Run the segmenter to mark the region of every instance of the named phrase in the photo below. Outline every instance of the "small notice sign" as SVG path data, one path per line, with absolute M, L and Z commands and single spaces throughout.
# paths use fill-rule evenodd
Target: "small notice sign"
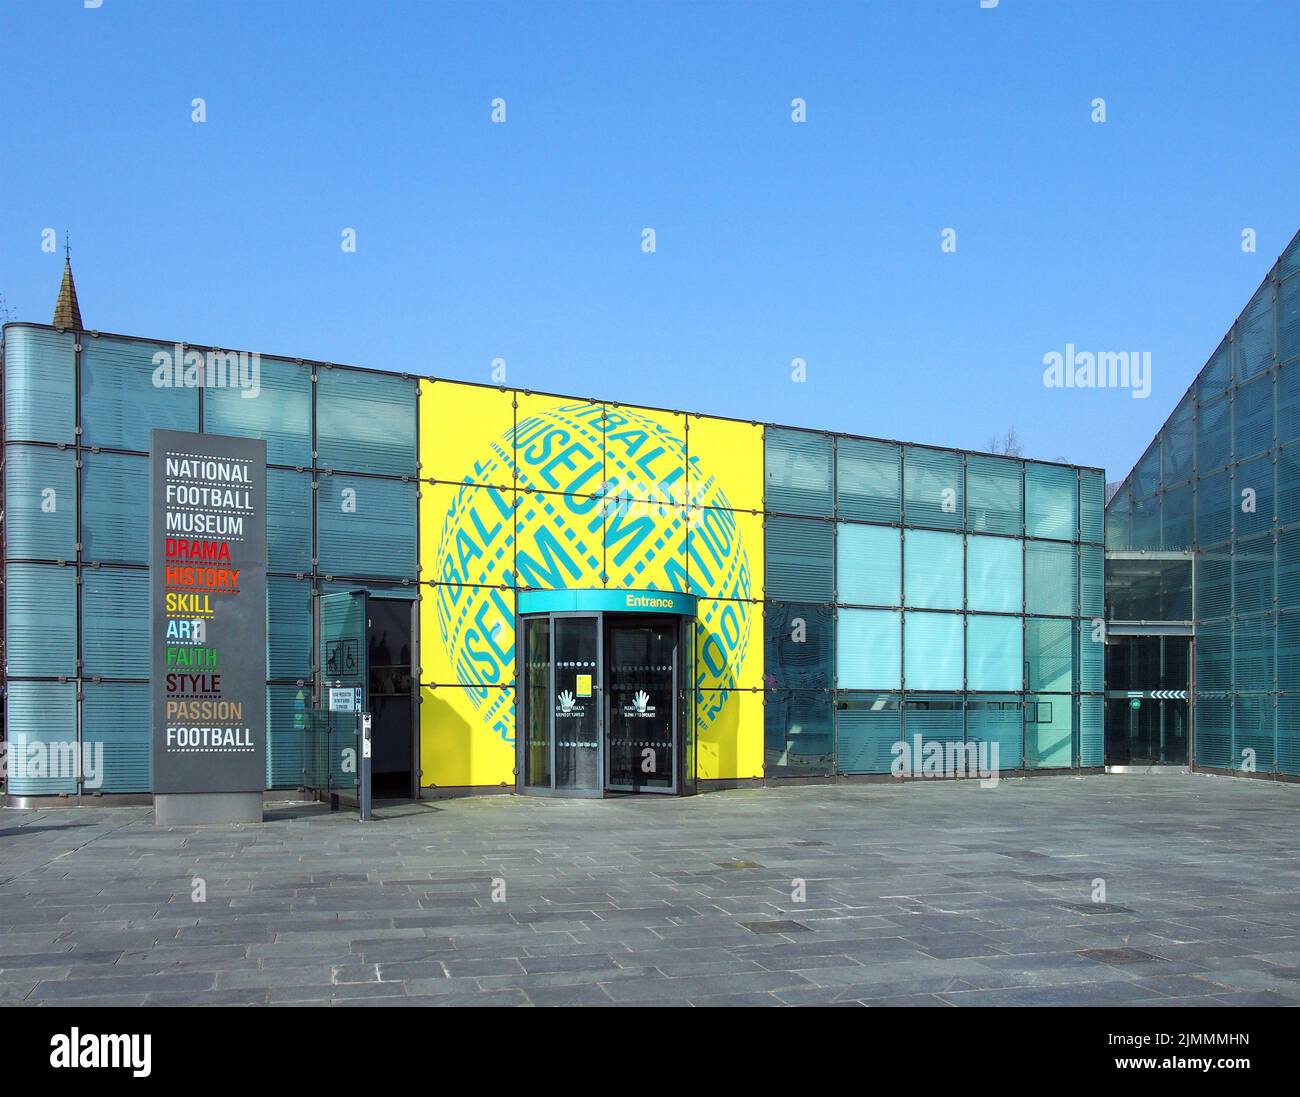
M 588 698 L 592 696 L 592 675 L 588 674 L 577 674 L 576 679 L 575 692 L 577 697 L 582 698 Z
M 334 713 L 350 713 L 355 711 L 355 691 L 352 687 L 341 688 L 331 687 L 328 692 L 329 712 Z

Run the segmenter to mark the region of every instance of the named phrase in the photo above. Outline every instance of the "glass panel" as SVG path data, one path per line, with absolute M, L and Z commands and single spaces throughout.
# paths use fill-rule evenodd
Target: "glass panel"
M 836 481 L 838 512 L 839 517 L 898 523 L 901 517 L 900 492 L 901 453 L 899 447 L 888 443 L 841 438 L 836 443 L 837 474 Z
M 268 685 L 267 690 L 267 788 L 292 788 L 305 786 L 306 782 L 308 713 L 311 707 L 311 690 L 309 685 Z
M 928 773 L 927 766 L 946 765 L 949 745 L 965 743 L 963 696 L 950 694 L 931 696 L 911 694 L 904 701 L 904 734 L 909 753 L 905 756 L 913 775 Z M 940 758 L 927 757 L 927 744 L 937 743 L 942 751 Z M 921 740 L 919 757 L 915 746 L 918 736 Z
M 88 676 L 146 678 L 150 676 L 149 644 L 150 640 L 150 608 L 149 573 L 143 570 L 95 568 L 82 570 L 83 673 Z M 174 653 L 178 650 L 174 647 L 167 650 Z
M 51 795 L 76 792 L 76 771 L 72 753 L 77 740 L 77 687 L 75 683 L 24 682 L 10 680 L 6 688 L 6 725 L 8 744 L 6 789 L 10 795 L 23 796 Z
M 312 593 L 310 581 L 270 575 L 267 580 L 268 677 L 276 678 L 309 679 L 311 675 L 312 661 Z
M 1022 532 L 1022 464 L 1018 461 L 979 455 L 970 455 L 967 459 L 968 527 L 971 531 L 1005 533 L 1019 536 Z
M 1202 476 L 1213 469 L 1227 464 L 1230 460 L 1232 407 L 1226 398 L 1220 397 L 1211 401 L 1201 403 L 1198 409 L 1198 418 L 1196 430 L 1198 470 Z
M 6 672 L 8 676 L 73 677 L 77 674 L 76 649 L 76 609 L 77 595 L 76 572 L 72 567 L 9 563 L 5 569 L 5 608 Z
M 1026 535 L 1072 541 L 1077 536 L 1078 518 L 1078 478 L 1075 468 L 1029 463 L 1025 468 Z
M 319 570 L 328 574 L 363 576 L 416 578 L 416 484 L 376 478 L 323 475 L 318 480 L 318 522 Z
M 166 355 L 164 376 L 173 380 L 179 363 L 175 362 L 176 345 L 106 337 L 83 337 L 81 364 L 81 413 L 84 445 L 149 452 L 151 429 L 160 428 L 192 432 L 198 429 L 198 387 L 159 386 L 154 384 L 155 354 Z M 195 367 L 203 358 L 203 352 L 193 349 L 183 352 L 187 358 L 193 354 Z
M 311 466 L 311 380 L 309 367 L 282 360 L 259 357 L 254 386 L 211 388 L 204 391 L 204 431 L 216 434 L 266 439 L 268 463 L 304 467 Z
M 909 525 L 961 530 L 964 520 L 963 475 L 963 458 L 957 453 L 908 446 L 904 448 L 904 502 L 905 522 Z
M 1055 691 L 1068 692 L 1074 689 L 1073 656 L 1073 622 L 1066 620 L 1028 618 L 1025 622 L 1025 654 L 1028 676 L 1028 689 L 1032 691 Z
M 1030 613 L 1068 616 L 1076 613 L 1076 568 L 1075 551 L 1073 545 L 1031 541 L 1026 543 L 1025 565 L 1026 583 L 1026 610 Z
M 274 570 L 305 572 L 311 571 L 311 474 L 271 468 L 267 470 L 267 547 L 269 567 Z
M 837 739 L 837 769 L 842 774 L 882 774 L 890 772 L 894 756 L 893 748 L 901 739 L 901 707 L 898 695 L 865 693 L 841 693 L 838 698 Z
M 917 612 L 909 611 L 904 614 L 904 640 L 905 644 L 904 681 L 906 689 L 945 690 L 959 690 L 963 688 L 963 623 L 961 614 Z
M 675 666 L 677 639 L 676 622 L 611 624 L 607 632 L 608 702 L 608 786 L 614 788 L 671 790 L 674 786 L 675 753 L 674 744 Z M 559 627 L 567 622 L 559 618 L 556 622 L 557 650 L 557 689 L 567 659 Z M 563 785 L 564 768 L 560 749 L 566 736 L 557 732 L 557 769 L 562 777 L 557 783 Z M 595 747 L 596 731 L 594 705 L 590 739 Z
M 108 793 L 147 793 L 151 791 L 150 693 L 147 683 L 88 683 L 83 684 L 84 698 L 82 712 L 84 749 L 91 752 L 102 749 L 103 771 L 93 784 L 89 779 L 84 783 L 85 789 Z M 144 623 L 147 643 L 147 609 L 140 612 Z
M 1083 470 L 1080 473 L 1080 534 L 1082 540 L 1100 543 L 1104 540 L 1105 497 L 1106 484 L 1104 472 Z
M 898 611 L 840 609 L 837 622 L 838 633 L 836 646 L 838 686 L 842 689 L 899 689 L 901 684 L 901 620 Z
M 4 534 L 5 550 L 10 558 L 70 560 L 75 559 L 77 539 L 75 457 L 72 452 L 25 445 L 10 445 L 5 448 Z
M 982 615 L 969 615 L 967 623 L 967 685 L 970 690 L 983 691 L 1019 691 L 1023 686 L 1023 652 L 1022 619 L 1018 617 L 1002 617 Z
M 82 484 L 82 522 L 83 560 L 107 563 L 149 563 L 149 466 L 147 457 L 99 453 L 83 453 Z
M 841 524 L 837 530 L 837 568 L 838 602 L 859 605 L 895 606 L 900 605 L 901 559 L 901 532 L 895 527 Z
M 1272 447 L 1274 430 L 1273 399 L 1274 382 L 1272 376 L 1264 376 L 1238 387 L 1233 398 L 1234 408 L 1234 457 L 1239 460 L 1265 451 Z
M 524 659 L 524 767 L 524 783 L 531 787 L 552 787 L 551 754 L 551 692 L 550 619 L 544 618 L 525 618 L 523 637 Z
M 834 524 L 827 521 L 769 516 L 765 521 L 766 596 L 773 599 L 833 601 L 834 596 Z
M 1259 374 L 1268 369 L 1272 362 L 1273 344 L 1272 338 L 1273 332 L 1272 301 L 1273 287 L 1271 279 L 1265 281 L 1256 293 L 1236 324 L 1234 344 L 1235 350 L 1234 362 L 1236 377 L 1239 383 Z
M 822 605 L 809 605 L 768 603 L 765 608 L 766 655 L 765 662 L 767 686 L 773 689 L 828 689 L 833 687 L 835 618 L 832 608 Z
M 1105 589 L 1105 570 L 1104 549 L 1099 546 L 1091 546 L 1083 545 L 1079 550 L 1080 584 L 1080 615 L 1092 617 L 1100 616 L 1104 613 Z
M 908 529 L 904 535 L 904 599 L 908 606 L 936 609 L 961 609 L 963 604 L 963 539 L 961 534 Z
M 833 512 L 833 445 L 830 435 L 768 427 L 765 432 L 765 510 L 816 516 L 830 516 Z
M 770 776 L 809 776 L 830 774 L 833 768 L 835 756 L 835 714 L 833 706 L 834 693 L 826 691 L 774 691 L 766 694 L 764 708 L 766 774 Z
M 1017 539 L 979 536 L 973 535 L 967 538 L 967 601 L 969 609 L 1020 613 L 1023 608 L 1023 542 Z
M 1079 763 L 1081 767 L 1101 767 L 1104 763 L 1104 741 L 1105 699 L 1099 696 L 1079 698 Z M 1184 711 L 1187 703 L 1183 703 Z
M 317 464 L 327 469 L 400 475 L 416 475 L 416 386 L 413 379 L 337 368 L 320 368 L 317 372 Z
M 1058 695 L 1037 695 L 1026 699 L 1025 714 L 1025 768 L 1069 768 L 1073 762 L 1074 705 L 1070 694 Z
M 1194 397 L 1189 394 L 1180 403 L 1161 434 L 1161 456 L 1162 478 L 1164 483 L 1175 483 L 1190 478 L 1193 472 L 1193 415 L 1195 407 Z
M 967 697 L 967 743 L 987 743 L 987 768 L 1000 770 L 1015 770 L 1023 767 L 1023 704 L 1019 696 L 1005 695 L 1000 697 L 972 696 Z M 996 761 L 992 751 L 996 745 Z
M 71 332 L 61 333 L 13 325 L 4 331 L 4 384 L 5 418 L 4 431 L 6 439 L 73 443 L 75 436 L 75 337 Z

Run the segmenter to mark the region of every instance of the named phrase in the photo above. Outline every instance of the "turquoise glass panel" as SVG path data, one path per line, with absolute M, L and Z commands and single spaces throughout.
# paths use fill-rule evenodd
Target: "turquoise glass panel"
M 1083 469 L 1080 473 L 1080 536 L 1082 540 L 1097 543 L 1103 543 L 1105 530 L 1105 472 Z
M 770 599 L 832 602 L 834 596 L 834 565 L 835 561 L 834 524 L 828 521 L 768 516 L 765 520 L 766 595 Z
M 967 696 L 967 743 L 987 744 L 985 757 L 990 768 L 993 768 L 994 757 L 992 751 L 993 744 L 997 746 L 996 765 L 997 770 L 1012 770 L 1023 768 L 1023 705 L 1021 699 L 1015 695 L 992 696 Z
M 18 325 L 7 328 L 4 333 L 4 365 L 5 437 L 7 441 L 25 440 L 72 444 L 75 440 L 75 338 L 72 333 L 58 333 Z
M 1099 546 L 1082 545 L 1079 550 L 1080 588 L 1080 614 L 1089 617 L 1098 617 L 1104 614 L 1104 549 Z
M 1025 558 L 1026 609 L 1028 613 L 1069 616 L 1076 612 L 1076 556 L 1074 546 L 1070 544 L 1026 541 Z
M 284 685 L 269 685 L 267 689 L 267 788 L 295 788 L 304 784 L 307 739 L 306 732 L 307 713 L 310 708 L 310 686 Z
M 963 619 L 959 613 L 909 612 L 904 613 L 905 687 L 910 690 L 959 690 L 963 688 Z
M 926 746 L 931 743 L 938 743 L 943 752 L 939 759 L 932 757 L 931 764 L 938 765 L 941 759 L 946 764 L 948 744 L 963 744 L 965 740 L 964 698 L 959 694 L 920 695 L 911 693 L 904 701 L 904 734 L 910 753 L 912 774 L 926 773 Z M 919 754 L 916 748 L 918 736 L 921 741 Z
M 768 775 L 785 776 L 818 775 L 831 773 L 835 760 L 835 725 L 834 694 L 828 691 L 773 691 L 765 695 L 764 712 L 765 734 L 765 771 Z
M 769 688 L 810 689 L 829 689 L 834 688 L 836 623 L 833 610 L 828 606 L 768 603 L 764 617 L 766 681 Z
M 4 516 L 5 552 L 9 558 L 72 560 L 76 555 L 76 498 L 75 457 L 73 452 L 26 445 L 7 445 L 5 449 L 4 485 Z
M 967 619 L 967 688 L 976 691 L 1017 691 L 1022 688 L 1023 666 L 1023 631 L 1021 618 L 972 614 Z
M 1026 535 L 1063 540 L 1076 540 L 1078 529 L 1078 477 L 1075 468 L 1028 463 L 1025 468 Z
M 1100 767 L 1104 765 L 1104 716 L 1105 702 L 1102 697 L 1080 697 L 1079 702 L 1079 763 L 1081 767 Z
M 76 677 L 76 572 L 74 568 L 51 565 L 9 563 L 5 570 L 5 596 L 6 672 L 8 676 L 55 677 Z
M 898 523 L 901 518 L 901 452 L 899 446 L 889 443 L 841 438 L 836 443 L 836 491 L 839 517 L 873 521 Z
M 312 622 L 313 618 L 312 593 L 310 581 L 270 575 L 267 581 L 268 677 L 278 679 L 310 679 L 312 665 Z
M 175 345 L 109 337 L 83 337 L 81 368 L 81 408 L 84 445 L 149 452 L 151 429 L 158 428 L 192 432 L 198 429 L 198 387 L 158 386 L 154 384 L 155 354 L 167 354 L 167 363 L 175 360 Z
M 907 445 L 904 449 L 904 520 L 908 525 L 960 530 L 964 523 L 964 472 L 962 454 Z
M 967 592 L 968 608 L 974 610 L 1019 613 L 1023 607 L 1023 542 L 1018 539 L 970 535 L 967 540 Z
M 85 790 L 109 793 L 147 793 L 151 791 L 150 692 L 146 683 L 99 682 L 83 684 L 83 740 L 88 748 L 96 744 L 102 744 L 103 773 L 96 787 L 87 780 Z
M 414 483 L 372 478 L 322 475 L 319 479 L 318 520 L 319 570 L 327 574 L 363 577 L 416 577 L 416 488 Z
M 767 511 L 813 516 L 829 516 L 833 513 L 834 495 L 834 460 L 832 439 L 829 435 L 803 431 L 768 428 L 764 431 L 765 454 L 765 507 Z
M 1072 696 L 1066 694 L 1042 694 L 1026 698 L 1025 717 L 1025 768 L 1069 768 L 1073 763 L 1074 709 Z
M 882 774 L 890 772 L 894 755 L 893 746 L 901 740 L 901 709 L 898 695 L 867 693 L 841 693 L 838 698 L 837 713 L 837 767 L 839 772 L 847 774 Z
M 840 689 L 898 689 L 901 684 L 901 626 L 899 612 L 888 610 L 841 609 L 838 614 L 837 629 L 837 665 L 838 685 Z
M 86 676 L 148 678 L 151 671 L 149 656 L 150 630 L 150 604 L 149 575 L 148 571 L 110 568 L 83 569 L 82 578 L 82 657 Z
M 904 599 L 907 606 L 934 609 L 961 609 L 963 602 L 963 539 L 961 534 L 909 529 L 904 533 Z
M 398 376 L 322 367 L 317 371 L 317 465 L 335 470 L 412 476 L 416 474 L 416 381 Z
M 298 572 L 309 572 L 311 567 L 311 474 L 279 469 L 267 469 L 267 539 L 268 565 L 271 570 Z
M 77 688 L 75 683 L 28 682 L 10 680 L 6 689 L 6 730 L 8 743 L 6 791 L 13 796 L 37 796 L 76 792 L 76 767 L 68 762 L 70 751 L 77 743 Z
M 901 546 L 900 531 L 895 527 L 848 524 L 839 524 L 837 536 L 837 578 L 839 602 L 858 605 L 897 606 L 900 601 L 901 563 Z
M 1032 691 L 1053 691 L 1068 692 L 1074 690 L 1073 622 L 1068 620 L 1029 618 L 1025 620 L 1025 658 L 1027 665 L 1028 689 Z
M 980 455 L 970 455 L 967 459 L 967 528 L 973 532 L 1003 533 L 1019 536 L 1022 532 L 1022 463 L 1016 460 Z
M 216 434 L 266 439 L 268 463 L 304 467 L 311 465 L 311 390 L 310 367 L 279 359 L 258 357 L 255 369 L 247 374 L 257 383 L 241 387 L 212 388 L 205 391 L 204 406 L 205 431 Z
M 1104 691 L 1105 655 L 1105 645 L 1104 636 L 1099 627 L 1095 627 L 1086 620 L 1078 623 L 1077 630 L 1079 673 L 1079 690 L 1086 692 L 1100 692 Z
M 147 564 L 149 560 L 149 465 L 147 457 L 102 453 L 83 454 L 82 485 L 82 526 L 83 560 L 107 563 L 132 563 Z

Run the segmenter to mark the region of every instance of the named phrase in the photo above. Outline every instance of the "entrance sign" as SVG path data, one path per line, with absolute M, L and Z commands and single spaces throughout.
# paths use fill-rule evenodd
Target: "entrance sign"
M 152 751 L 155 821 L 159 824 L 260 821 L 266 780 L 266 446 L 263 440 L 155 429 L 151 435 L 151 485 Z

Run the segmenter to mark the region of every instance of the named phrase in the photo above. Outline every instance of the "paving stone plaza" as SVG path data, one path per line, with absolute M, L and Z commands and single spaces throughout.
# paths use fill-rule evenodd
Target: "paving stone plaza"
M 537 1005 L 1300 1005 L 1300 862 L 1294 840 L 1300 785 L 1201 775 L 1171 774 L 1020 778 L 983 790 L 976 781 L 745 789 L 679 799 L 563 800 L 504 796 L 382 806 L 371 824 L 314 803 L 271 804 L 261 826 L 158 829 L 148 807 L 0 812 L 0 1004 L 102 1004 Z

